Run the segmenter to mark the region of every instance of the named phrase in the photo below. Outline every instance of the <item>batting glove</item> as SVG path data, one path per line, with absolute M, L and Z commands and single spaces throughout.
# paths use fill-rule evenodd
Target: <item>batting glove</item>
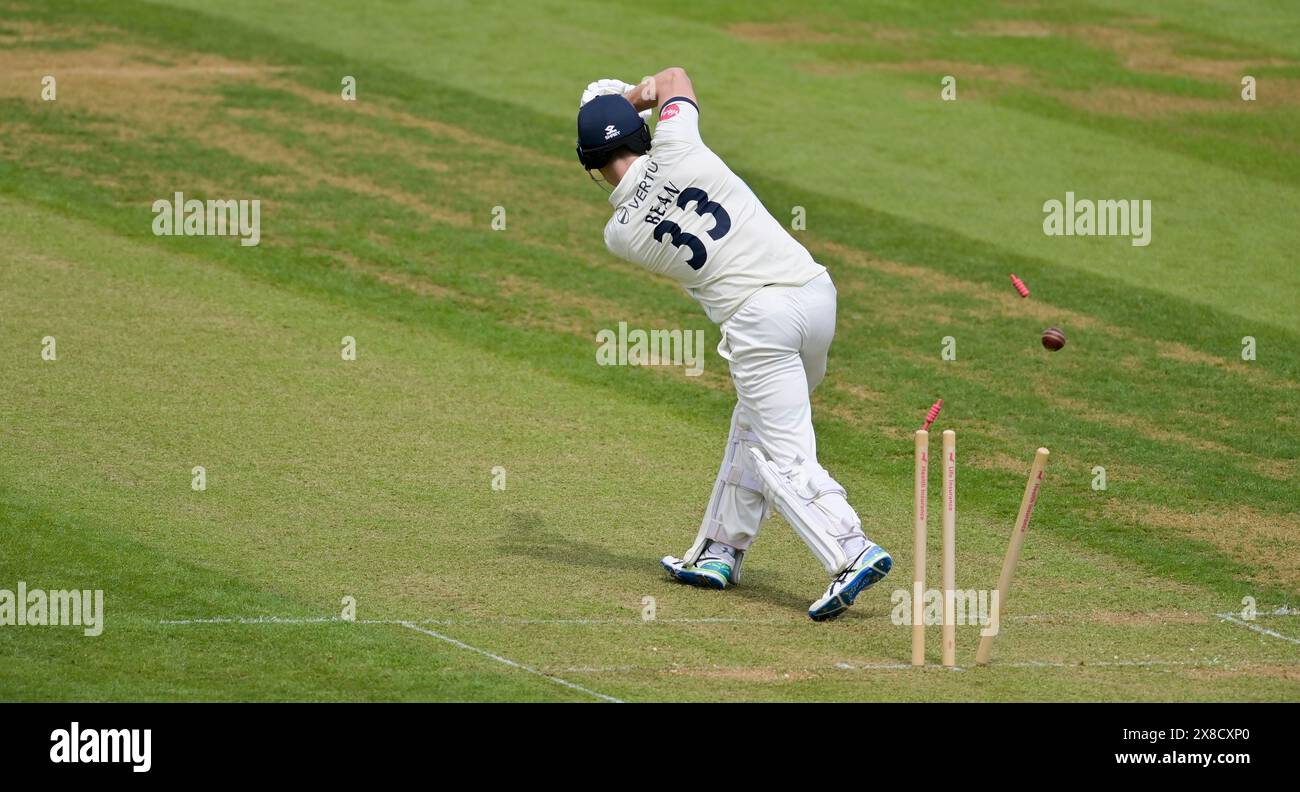
M 583 92 L 580 102 L 580 108 L 596 96 L 611 94 L 623 95 L 636 86 L 616 79 L 608 78 L 595 81 L 589 84 Z M 648 109 L 638 113 L 643 120 L 648 120 L 652 111 Z

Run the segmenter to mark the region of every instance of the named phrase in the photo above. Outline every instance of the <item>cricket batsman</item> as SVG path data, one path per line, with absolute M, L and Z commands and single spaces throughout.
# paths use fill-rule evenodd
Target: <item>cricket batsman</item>
M 718 589 L 740 583 L 742 560 L 773 505 L 785 517 L 826 570 L 831 582 L 823 595 L 809 606 L 809 617 L 819 621 L 838 617 L 866 589 L 888 574 L 893 558 L 866 536 L 842 486 L 818 462 L 809 395 L 824 377 L 835 326 L 837 292 L 827 271 L 772 216 L 753 193 L 700 138 L 698 105 L 689 76 L 680 68 L 669 68 L 633 86 L 611 78 L 591 83 L 583 94 L 577 120 L 577 157 L 590 176 L 594 169 L 613 187 L 608 200 L 615 209 L 604 230 L 605 244 L 613 254 L 678 281 L 721 329 L 718 354 L 728 362 L 737 397 L 723 459 L 695 541 L 682 558 L 667 556 L 660 562 L 672 577 L 687 584 Z M 657 107 L 658 119 L 653 138 L 644 120 Z

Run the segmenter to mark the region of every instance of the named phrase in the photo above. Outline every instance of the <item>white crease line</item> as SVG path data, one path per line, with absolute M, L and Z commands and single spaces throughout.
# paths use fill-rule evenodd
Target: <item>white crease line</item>
M 311 624 L 343 621 L 338 617 L 294 617 L 258 616 L 256 617 L 220 617 L 185 619 L 161 620 L 157 623 L 161 625 L 229 624 Z
M 856 665 L 845 663 L 836 663 L 834 667 L 837 670 L 900 670 L 914 668 L 910 663 L 873 663 Z
M 1203 613 L 1192 611 L 1154 611 L 1150 612 L 1135 611 L 1131 612 L 1070 612 L 1039 614 L 1012 614 L 1001 617 L 1003 622 L 1064 621 L 1094 622 L 1101 619 L 1114 618 L 1136 618 L 1152 620 L 1168 620 L 1167 624 L 1173 625 L 1182 624 L 1196 624 L 1189 619 L 1203 619 L 1207 620 L 1224 617 L 1221 613 Z M 1258 611 L 1258 616 L 1300 616 L 1300 609 L 1283 606 L 1271 611 Z
M 503 617 L 447 619 L 370 619 L 345 620 L 337 616 L 317 617 L 238 616 L 224 617 L 160 620 L 161 625 L 235 624 L 315 624 L 324 623 L 401 624 L 408 623 L 450 626 L 484 624 L 528 625 L 636 625 L 648 623 L 681 624 L 737 624 L 742 625 L 775 624 L 801 625 L 809 623 L 801 618 L 776 618 L 754 619 L 735 617 L 691 617 L 644 620 L 636 617 L 620 618 L 529 618 Z M 1010 615 L 1003 617 L 1004 622 L 1054 621 L 1075 619 L 1082 621 L 1096 620 L 1098 613 L 1057 613 Z M 1259 611 L 1260 616 L 1300 616 L 1300 609 L 1281 607 L 1271 611 Z M 1215 618 L 1232 621 L 1255 630 L 1255 627 L 1235 618 L 1229 613 L 1204 614 L 1204 618 Z M 1201 616 L 1193 612 L 1158 614 L 1162 617 Z M 1295 639 L 1272 631 L 1262 630 L 1265 634 L 1300 643 Z M 1127 614 L 1133 616 L 1151 615 L 1139 613 Z
M 340 617 L 294 617 L 258 616 L 254 617 L 224 617 L 160 620 L 158 624 L 167 625 L 239 624 L 316 624 L 323 623 L 396 624 L 410 623 L 449 626 L 487 624 L 522 625 L 571 625 L 576 626 L 599 625 L 637 625 L 649 623 L 679 624 L 802 625 L 810 623 L 802 618 L 784 618 L 754 619 L 727 617 L 661 618 L 646 620 L 638 618 L 525 618 L 503 617 L 450 619 L 367 619 L 345 620 Z M 1003 617 L 1003 621 L 1012 622 L 1051 620 L 1082 619 L 1087 617 L 1074 614 L 1041 614 Z
M 645 620 L 640 618 L 553 618 L 555 619 L 499 617 L 495 618 L 440 619 L 405 620 L 420 624 L 461 625 L 486 624 L 535 625 L 608 625 L 655 623 L 692 624 L 760 624 L 801 623 L 798 619 L 752 619 L 721 617 L 675 618 Z M 358 619 L 358 623 L 402 623 L 402 621 L 387 621 L 369 622 Z
M 302 624 L 351 623 L 373 625 L 400 625 L 426 634 L 604 700 L 622 703 L 617 699 L 587 689 L 539 670 L 523 665 L 416 625 L 533 624 L 585 625 L 600 624 L 643 624 L 641 619 L 519 619 L 515 618 L 438 620 L 359 619 L 354 622 L 337 617 L 294 617 L 258 616 L 160 620 L 161 625 L 252 624 Z M 1217 658 L 1191 661 L 1170 660 L 1098 661 L 1025 661 L 997 663 L 999 667 L 1018 668 L 1154 667 L 1171 666 L 1214 666 L 1231 665 Z M 559 669 L 559 673 L 606 673 L 636 671 L 663 673 L 681 669 L 623 665 L 606 667 L 574 667 Z M 724 623 L 754 624 L 763 623 L 785 623 L 782 619 L 752 620 L 720 617 L 709 618 L 656 619 L 651 622 L 697 624 Z M 837 662 L 832 668 L 838 670 L 909 670 L 913 668 L 909 663 L 879 663 L 856 665 Z M 1300 640 L 1238 619 L 1231 613 L 1210 614 L 1272 637 L 1299 644 Z M 1283 607 L 1261 615 L 1282 616 L 1300 615 L 1300 610 Z M 1037 615 L 1026 615 L 1025 619 L 1044 618 Z M 1058 619 L 1063 614 L 1051 614 Z M 720 670 L 715 667 L 702 670 Z
M 729 617 L 659 618 L 647 620 L 639 618 L 530 618 L 496 617 L 498 618 L 436 619 L 412 620 L 416 623 L 449 625 L 496 624 L 529 625 L 608 625 L 655 623 L 688 624 L 778 624 L 783 623 L 798 624 L 803 622 L 799 619 L 750 619 Z
M 1205 659 L 1203 660 L 1150 660 L 1084 661 L 1075 662 L 1059 661 L 1023 661 L 1000 663 L 995 664 L 999 666 L 1018 668 L 1075 668 L 1098 667 L 1115 667 L 1122 668 L 1210 666 L 1217 666 L 1225 664 L 1221 659 Z
M 558 684 L 609 702 L 624 703 L 619 699 L 600 693 L 543 672 L 422 627 L 409 620 L 355 620 L 360 624 L 399 625 L 452 644 L 460 648 L 474 652 L 514 668 L 528 672 Z M 163 620 L 158 623 L 165 625 L 270 624 L 318 624 L 348 621 L 338 617 L 293 617 L 259 616 L 255 617 L 220 617 L 197 619 Z M 422 623 L 432 623 L 431 619 Z
M 433 631 L 419 626 L 411 622 L 397 622 L 405 627 L 446 642 L 463 649 L 474 652 L 516 669 L 522 670 L 563 686 L 612 703 L 623 703 L 621 700 L 589 689 L 555 676 L 547 674 L 530 667 Z
M 794 673 L 818 673 L 831 670 L 850 671 L 910 670 L 914 668 L 910 663 L 878 663 L 852 664 L 840 662 L 828 667 L 787 669 L 786 670 L 748 667 L 703 666 L 697 667 L 655 667 L 630 665 L 608 666 L 575 666 L 556 669 L 556 673 L 583 673 L 592 674 L 634 672 L 647 672 L 663 674 L 698 672 L 738 672 L 769 671 L 776 675 Z M 992 667 L 1011 668 L 1069 668 L 1076 669 L 1104 667 L 1113 668 L 1179 667 L 1248 667 L 1254 665 L 1300 665 L 1300 662 L 1280 662 L 1263 663 L 1255 661 L 1228 661 L 1218 658 L 1207 658 L 1200 660 L 1123 660 L 1099 661 L 1038 661 L 994 662 Z M 951 669 L 935 664 L 927 664 L 924 668 L 935 670 L 968 671 L 970 667 L 959 666 Z
M 345 620 L 340 617 L 292 617 L 258 616 L 254 617 L 224 617 L 160 620 L 160 625 L 249 624 L 309 624 L 330 623 L 383 624 L 428 624 L 448 626 L 485 624 L 538 625 L 582 625 L 662 623 L 683 624 L 802 624 L 802 619 L 751 619 L 716 617 L 655 619 L 645 620 L 639 618 L 571 619 L 481 618 L 457 619 L 369 619 Z
M 1225 621 L 1237 624 L 1258 633 L 1290 642 L 1294 644 L 1300 644 L 1300 639 L 1288 636 L 1275 631 L 1238 618 L 1232 614 L 1227 613 L 1216 614 L 1221 619 Z
M 1008 668 L 1078 668 L 1101 667 L 1124 668 L 1166 667 L 1194 667 L 1272 665 L 1300 665 L 1300 662 L 1272 662 L 1246 661 L 1228 662 L 1218 658 L 1207 658 L 1200 660 L 1124 660 L 1100 661 L 1038 661 L 994 662 L 992 666 Z M 908 664 L 882 664 L 861 665 L 837 664 L 836 668 L 844 670 L 864 670 L 909 669 L 913 667 Z M 931 668 L 944 668 L 933 664 L 925 666 Z M 965 670 L 969 667 L 959 667 L 954 670 Z
M 1152 667 L 1175 666 L 1215 666 L 1224 664 L 1223 660 L 1216 658 L 1209 658 L 1201 660 L 1133 660 L 1069 661 L 1036 661 L 996 662 L 992 664 L 999 667 L 1020 668 L 1076 668 L 1099 667 Z M 854 665 L 840 662 L 834 667 L 841 670 L 878 670 L 911 669 L 912 665 L 901 663 L 885 663 Z M 942 669 L 946 667 L 932 664 L 928 664 L 924 667 Z M 953 670 L 965 670 L 969 667 L 958 666 Z

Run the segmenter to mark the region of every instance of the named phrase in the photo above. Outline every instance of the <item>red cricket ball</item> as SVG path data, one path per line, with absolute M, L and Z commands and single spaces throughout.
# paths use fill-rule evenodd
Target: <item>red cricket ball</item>
M 1066 343 L 1066 336 L 1060 328 L 1052 326 L 1044 330 L 1041 338 L 1043 346 L 1049 350 L 1054 351 L 1060 350 Z

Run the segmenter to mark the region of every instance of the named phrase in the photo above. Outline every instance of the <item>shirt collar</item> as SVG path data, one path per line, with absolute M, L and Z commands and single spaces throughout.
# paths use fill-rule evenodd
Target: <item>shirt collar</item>
M 642 180 L 649 158 L 649 154 L 643 154 L 638 157 L 628 169 L 619 183 L 611 192 L 609 196 L 609 201 L 612 206 L 617 207 L 630 197 L 636 186 Z

